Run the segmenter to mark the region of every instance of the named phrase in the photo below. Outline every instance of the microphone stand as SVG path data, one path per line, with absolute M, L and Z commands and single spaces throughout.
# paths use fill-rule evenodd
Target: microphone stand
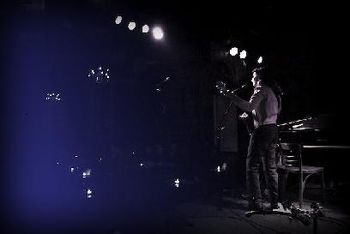
M 220 155 L 220 149 L 222 136 L 222 132 L 225 128 L 224 126 L 224 122 L 226 118 L 233 103 L 232 99 L 229 104 L 226 108 L 221 118 L 217 128 L 216 129 L 216 140 L 217 148 L 216 146 L 217 151 L 217 155 Z M 232 93 L 234 93 L 238 91 L 240 89 L 246 86 L 244 85 L 232 91 Z M 219 190 L 219 194 L 221 194 L 223 192 Z M 223 201 L 220 201 L 220 205 L 222 202 Z M 218 189 L 217 187 L 216 189 Z M 217 190 L 216 192 L 218 192 Z

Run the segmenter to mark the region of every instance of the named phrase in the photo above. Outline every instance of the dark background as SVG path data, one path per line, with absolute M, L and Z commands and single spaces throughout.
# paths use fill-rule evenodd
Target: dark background
M 167 203 L 167 196 L 159 198 L 154 193 L 164 195 L 164 187 L 154 185 L 171 183 L 179 174 L 189 177 L 203 174 L 215 154 L 213 97 L 216 93 L 215 84 L 216 80 L 225 80 L 232 89 L 250 81 L 250 75 L 258 57 L 262 55 L 284 91 L 283 108 L 279 123 L 312 116 L 331 116 L 329 127 L 337 140 L 348 143 L 342 134 L 347 132 L 347 76 L 345 35 L 347 30 L 340 6 L 317 3 L 294 2 L 279 4 L 264 0 L 258 3 L 233 1 L 198 2 L 164 1 L 10 1 L 1 3 L 1 74 L 2 146 L 1 155 L 4 214 L 11 224 L 16 223 L 27 225 L 54 225 L 51 221 L 55 219 L 68 225 L 67 214 L 73 215 L 82 211 L 86 201 L 82 199 L 84 191 L 90 184 L 99 194 L 109 194 L 101 207 L 111 201 L 123 207 L 131 203 L 142 204 L 145 200 L 151 203 L 155 200 Z M 138 24 L 161 24 L 165 33 L 164 41 L 154 41 L 151 36 L 127 30 L 125 22 L 132 19 Z M 234 77 L 231 69 L 241 62 L 224 54 L 233 46 L 247 50 L 246 66 Z M 88 71 L 99 66 L 110 68 L 111 82 L 104 84 L 98 84 L 87 77 Z M 71 175 L 68 170 L 73 166 L 91 167 L 96 174 L 88 183 Z M 139 162 L 150 162 L 149 169 L 157 163 L 164 165 L 171 164 L 170 169 L 155 169 L 156 176 L 146 177 L 138 168 Z M 62 96 L 62 102 L 46 102 L 45 97 L 47 92 L 59 92 Z M 246 138 L 238 139 L 240 149 L 238 154 L 244 154 Z M 120 14 L 126 20 L 120 25 L 114 25 L 114 18 Z M 146 212 L 147 205 L 142 205 L 132 211 Z M 55 218 L 48 222 L 37 221 L 48 215 Z M 249 97 L 251 89 L 242 92 L 242 96 Z M 100 157 L 104 158 L 102 166 L 97 162 Z M 146 178 L 159 179 L 156 184 Z M 138 197 L 141 191 L 146 195 L 142 198 Z M 161 83 L 169 75 L 170 81 Z M 79 155 L 79 161 L 75 161 L 74 155 Z M 155 90 L 161 86 L 161 93 Z M 88 212 L 97 211 L 92 208 Z

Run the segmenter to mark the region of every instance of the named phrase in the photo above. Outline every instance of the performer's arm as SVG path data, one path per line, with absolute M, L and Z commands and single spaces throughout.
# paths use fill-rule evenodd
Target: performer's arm
M 250 99 L 250 101 L 246 101 L 235 95 L 226 95 L 229 96 L 235 105 L 236 105 L 244 111 L 249 112 L 257 108 L 257 107 L 263 98 L 263 94 L 261 89 L 256 89 Z

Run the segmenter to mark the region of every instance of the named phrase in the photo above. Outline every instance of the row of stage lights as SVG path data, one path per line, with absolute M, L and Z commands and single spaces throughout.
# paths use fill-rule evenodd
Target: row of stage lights
M 156 26 L 151 29 L 153 37 L 157 40 L 161 40 L 164 36 L 164 33 L 161 27 L 157 26 Z M 135 30 L 136 26 L 137 26 L 135 21 L 129 21 L 127 26 L 130 31 L 131 31 Z M 145 34 L 150 32 L 150 27 L 146 24 L 144 24 L 141 28 L 141 32 Z M 115 24 L 119 25 L 122 23 L 123 19 L 123 17 L 121 16 L 117 16 L 115 20 Z
M 247 53 L 246 50 L 244 50 L 238 51 L 240 50 L 236 47 L 232 47 L 229 52 L 230 55 L 234 57 L 238 55 L 239 55 L 240 59 L 245 59 L 247 57 Z M 260 64 L 263 62 L 263 57 L 261 56 L 257 59 L 257 63 Z

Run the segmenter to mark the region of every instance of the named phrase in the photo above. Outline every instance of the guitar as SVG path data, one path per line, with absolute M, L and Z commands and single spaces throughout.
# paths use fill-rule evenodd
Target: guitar
M 229 97 L 236 95 L 237 91 L 245 87 L 247 85 L 242 85 L 242 86 L 234 90 L 232 90 L 226 89 L 226 85 L 225 83 L 221 81 L 217 81 L 216 83 L 216 87 L 221 95 Z M 248 134 L 251 135 L 254 129 L 252 114 L 251 113 L 243 112 L 238 117 L 238 119 L 242 121 L 246 127 Z

